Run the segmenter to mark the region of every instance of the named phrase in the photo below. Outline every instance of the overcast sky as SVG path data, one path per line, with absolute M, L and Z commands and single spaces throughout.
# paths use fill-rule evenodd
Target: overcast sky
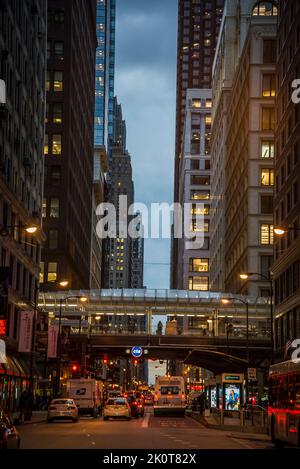
M 175 134 L 176 74 L 177 22 L 177 0 L 117 0 L 115 93 L 121 104 L 127 127 L 127 148 L 132 156 L 133 176 L 135 187 L 135 201 L 150 206 L 151 202 L 173 202 L 173 181 Z M 145 240 L 144 285 L 150 288 L 169 288 L 170 256 L 170 240 L 152 240 Z

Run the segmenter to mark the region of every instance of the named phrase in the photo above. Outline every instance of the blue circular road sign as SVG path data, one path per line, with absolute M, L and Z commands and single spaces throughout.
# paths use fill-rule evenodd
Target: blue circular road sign
M 138 346 L 134 346 L 133 348 L 132 346 L 131 353 L 134 358 L 138 358 L 142 356 L 143 352 L 143 351 L 142 347 Z

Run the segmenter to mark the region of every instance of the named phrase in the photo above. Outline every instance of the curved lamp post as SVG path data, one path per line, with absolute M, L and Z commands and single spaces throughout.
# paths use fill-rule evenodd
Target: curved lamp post
M 260 273 L 252 272 L 248 272 L 250 273 L 242 273 L 239 275 L 240 279 L 244 280 L 248 280 L 248 278 L 253 276 L 257 276 L 264 280 L 268 281 L 270 286 L 270 312 L 271 332 L 271 364 L 275 363 L 274 362 L 274 339 L 273 318 L 273 280 L 271 276 L 267 276 Z

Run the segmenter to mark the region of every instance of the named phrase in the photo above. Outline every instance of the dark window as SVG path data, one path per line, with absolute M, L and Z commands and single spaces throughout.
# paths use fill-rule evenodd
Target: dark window
M 268 277 L 269 275 L 269 270 L 272 264 L 273 258 L 273 256 L 267 255 L 261 255 L 260 258 L 261 269 L 260 273 L 264 276 Z
M 276 63 L 276 40 L 272 40 L 266 39 L 264 40 L 263 41 L 263 63 L 265 64 Z
M 269 214 L 273 213 L 273 196 L 269 196 L 263 195 L 261 197 L 261 213 L 264 214 Z

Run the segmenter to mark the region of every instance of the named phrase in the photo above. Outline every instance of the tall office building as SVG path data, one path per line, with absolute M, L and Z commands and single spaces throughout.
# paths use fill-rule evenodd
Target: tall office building
M 211 262 L 210 281 L 212 290 L 248 293 L 257 296 L 270 296 L 269 269 L 272 262 L 273 246 L 273 221 L 272 212 L 274 173 L 273 169 L 274 143 L 275 66 L 274 59 L 277 13 L 276 4 L 264 2 L 230 0 L 226 4 L 213 70 L 213 117 L 212 140 L 212 213 Z M 246 282 L 241 280 L 238 275 L 243 272 L 256 272 Z M 236 127 L 236 119 L 243 124 Z
M 44 150 L 45 160 L 44 198 L 43 203 L 44 230 L 48 238 L 43 250 L 41 266 L 41 282 L 63 278 L 69 279 L 71 289 L 88 288 L 90 283 L 90 265 L 92 222 L 92 203 L 94 152 L 94 137 L 93 133 L 94 113 L 95 67 L 96 35 L 95 31 L 96 17 L 96 4 L 94 0 L 67 1 L 48 0 L 48 14 L 47 75 L 46 79 L 47 101 L 45 146 Z
M 186 97 L 188 88 L 207 89 L 211 88 L 212 67 L 215 49 L 222 16 L 223 6 L 224 0 L 179 0 L 178 27 L 177 64 L 177 86 L 176 109 L 176 136 L 174 174 L 174 202 L 179 202 L 179 197 L 180 161 L 182 148 L 184 129 L 184 123 L 186 112 Z M 178 288 L 176 272 L 180 263 L 178 240 L 173 238 L 172 240 L 171 265 L 171 284 L 173 288 Z
M 202 235 L 200 241 L 201 246 L 197 246 L 185 237 L 178 239 L 178 246 L 180 262 L 178 266 L 176 283 L 178 289 L 208 291 L 209 287 L 209 275 L 210 255 L 209 251 L 210 223 L 210 148 L 211 126 L 211 113 L 212 97 L 210 89 L 187 89 L 184 134 L 179 170 L 179 201 L 182 207 L 186 204 L 190 204 L 190 213 L 182 212 L 190 218 L 184 221 L 184 226 L 188 226 L 191 234 Z
M 97 41 L 95 73 L 95 104 L 94 127 L 94 170 L 93 193 L 91 247 L 90 288 L 101 288 L 103 276 L 103 259 L 105 247 L 104 243 L 98 236 L 96 230 L 98 219 L 96 213 L 97 206 L 105 201 L 107 192 L 106 179 L 105 175 L 109 170 L 109 163 L 111 152 L 111 146 L 114 139 L 113 135 L 114 131 L 113 123 L 114 117 L 114 82 L 115 48 L 115 26 L 116 4 L 116 0 L 97 0 L 96 9 L 96 31 Z
M 33 225 L 41 225 L 42 194 L 43 184 L 43 152 L 45 96 L 46 40 L 47 2 L 43 0 L 13 2 L 4 0 L 0 4 L 0 76 L 1 82 L 0 127 L 0 250 L 1 258 L 0 279 L 1 287 L 0 300 L 1 338 L 6 341 L 8 360 L 2 367 L 0 378 L 0 404 L 7 411 L 15 411 L 17 401 L 26 382 L 26 376 L 20 367 L 12 369 L 13 364 L 9 359 L 18 346 L 20 327 L 21 311 L 33 311 L 38 291 L 41 238 L 40 231 L 35 234 L 26 233 L 26 227 Z
M 134 216 L 137 220 L 139 218 L 140 220 L 136 227 L 138 235 L 134 238 L 131 239 L 131 257 L 130 280 L 130 288 L 139 289 L 143 288 L 143 274 L 144 252 L 144 243 L 142 217 L 138 211 Z
M 116 0 L 97 0 L 96 13 L 96 32 L 97 38 L 95 88 L 95 125 L 94 140 L 95 146 L 106 146 L 112 138 L 113 130 L 114 108 L 113 110 L 114 91 L 115 55 L 115 31 L 116 9 Z
M 275 202 L 274 211 L 275 227 L 281 226 L 288 230 L 284 236 L 275 238 L 275 262 L 272 267 L 275 285 L 275 348 L 278 360 L 283 358 L 285 345 L 289 340 L 300 339 L 300 272 L 300 183 L 300 108 L 299 99 L 294 102 L 291 98 L 294 90 L 291 85 L 294 79 L 299 79 L 300 64 L 299 43 L 300 19 L 300 3 L 289 0 L 279 2 L 278 35 L 277 48 L 278 52 L 277 75 L 278 90 L 277 101 L 277 125 L 275 139 Z
M 123 152 L 121 147 L 112 147 L 112 157 L 111 170 L 108 183 L 110 187 L 109 198 L 109 202 L 113 204 L 116 210 L 117 223 L 116 234 L 116 238 L 109 239 L 105 242 L 107 246 L 105 254 L 105 276 L 104 287 L 109 288 L 130 288 L 131 251 L 131 238 L 121 235 L 119 222 L 120 210 L 123 212 L 119 197 L 122 196 L 126 197 L 123 208 L 128 212 L 129 206 L 133 203 L 134 193 L 132 177 L 131 157 L 127 151 Z M 131 221 L 129 216 L 128 221 Z

